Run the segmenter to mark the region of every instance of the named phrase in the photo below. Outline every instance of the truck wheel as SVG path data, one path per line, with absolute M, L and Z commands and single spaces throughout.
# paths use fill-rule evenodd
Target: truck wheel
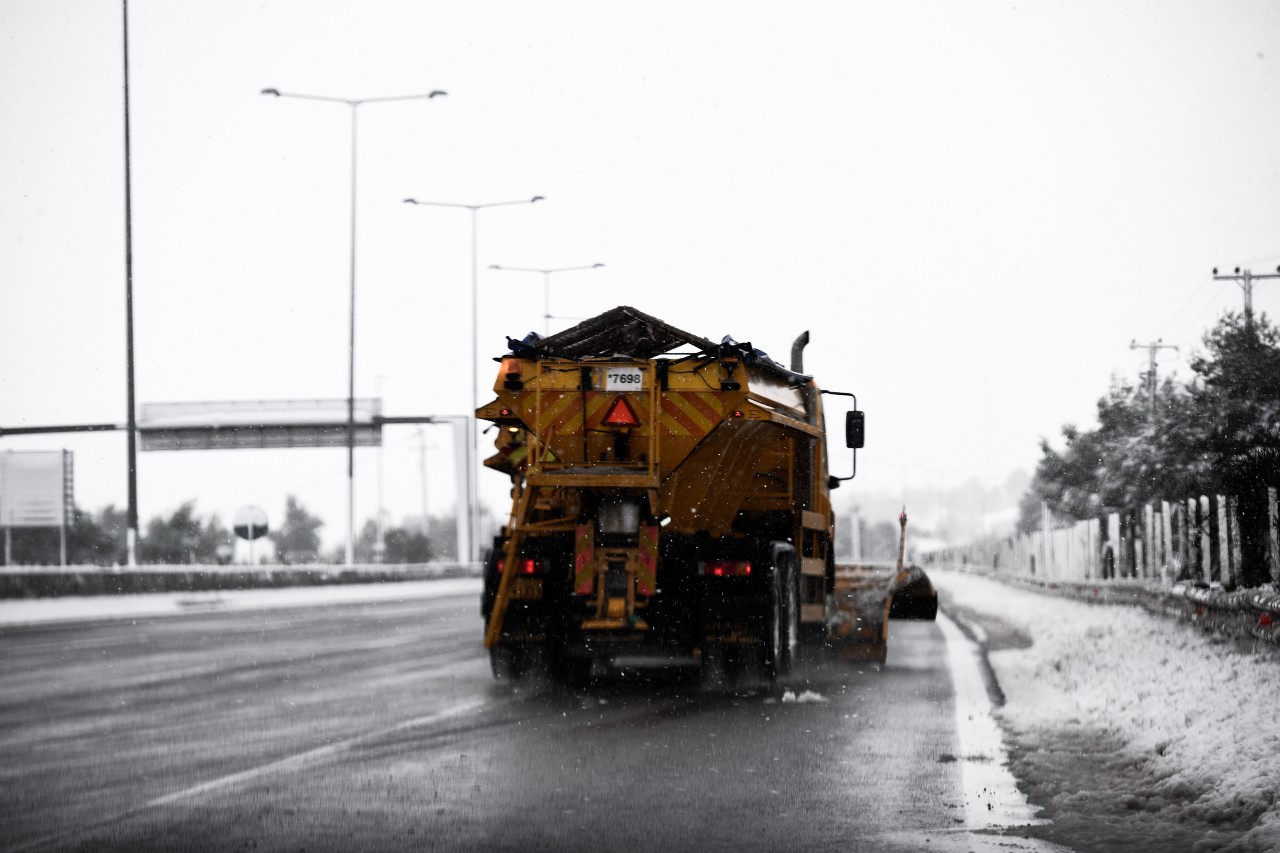
M 487 621 L 492 611 L 497 594 L 497 590 L 500 582 L 500 571 L 503 558 L 503 537 L 499 536 L 494 538 L 493 544 L 486 556 L 483 574 L 483 589 L 481 601 L 481 616 Z
M 490 658 L 491 668 L 494 678 L 499 681 L 518 681 L 522 679 L 526 671 L 526 665 L 525 655 L 522 649 L 507 646 L 497 645 L 490 649 Z
M 798 575 L 794 570 L 794 566 L 790 566 L 786 578 L 786 610 L 785 663 L 786 673 L 791 673 L 800 645 L 800 637 Z
M 730 671 L 732 667 L 727 651 L 719 645 L 703 647 L 701 655 L 700 678 L 700 685 L 703 692 L 710 693 L 722 693 L 731 690 L 735 674 Z
M 779 561 L 769 585 L 767 624 L 762 667 L 764 676 L 771 681 L 789 674 L 792 661 L 792 652 L 798 632 L 798 609 L 795 602 L 794 583 L 787 562 Z

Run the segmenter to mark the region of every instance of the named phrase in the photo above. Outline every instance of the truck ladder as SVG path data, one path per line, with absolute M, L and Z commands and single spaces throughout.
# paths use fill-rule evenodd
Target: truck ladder
M 535 488 L 529 485 L 527 479 L 523 484 L 518 500 L 514 504 L 508 527 L 511 532 L 511 536 L 506 543 L 501 578 L 486 632 L 484 643 L 485 649 L 493 649 L 502 634 L 506 611 L 512 592 L 516 575 L 516 563 L 524 533 L 523 526 L 517 522 L 524 517 Z

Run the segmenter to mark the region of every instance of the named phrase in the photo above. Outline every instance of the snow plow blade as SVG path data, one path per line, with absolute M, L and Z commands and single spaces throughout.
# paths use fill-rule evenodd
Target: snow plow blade
M 834 610 L 829 623 L 828 644 L 839 657 L 852 661 L 874 661 L 882 663 L 886 660 L 888 621 L 894 619 L 934 620 L 937 612 L 937 594 L 926 574 L 919 567 L 911 566 L 900 569 L 891 565 L 836 565 L 833 599 Z
M 937 593 L 925 572 L 917 566 L 911 566 L 898 573 L 892 588 L 889 619 L 929 621 L 936 620 L 938 605 Z

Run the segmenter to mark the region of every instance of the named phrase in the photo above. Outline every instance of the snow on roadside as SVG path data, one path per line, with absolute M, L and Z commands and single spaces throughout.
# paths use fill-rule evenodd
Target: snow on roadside
M 433 598 L 480 593 L 482 581 L 477 578 L 452 578 L 407 582 L 354 584 L 206 592 L 180 592 L 121 595 L 77 596 L 0 601 L 0 626 L 177 615 L 181 614 L 305 607 Z
M 1239 841 L 1240 850 L 1280 850 L 1280 722 L 1274 697 L 1280 695 L 1280 663 L 1273 654 L 1244 654 L 1186 625 L 1157 617 L 1135 607 L 1093 605 L 1024 591 L 974 575 L 931 569 L 930 576 L 945 599 L 958 607 L 998 619 L 1033 640 L 1030 648 L 993 651 L 989 657 L 1007 701 L 1000 714 L 1014 727 L 1022 730 L 1082 723 L 1115 733 L 1133 751 L 1156 763 L 1166 791 L 1205 791 L 1185 809 L 1198 816 L 1233 817 L 1260 813 L 1257 825 Z

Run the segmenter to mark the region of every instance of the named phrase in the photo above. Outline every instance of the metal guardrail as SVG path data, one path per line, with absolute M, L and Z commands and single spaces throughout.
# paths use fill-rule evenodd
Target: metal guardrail
M 1120 580 L 1110 581 L 1082 581 L 1048 580 L 978 568 L 972 565 L 940 564 L 940 567 L 961 571 L 1042 593 L 1092 603 L 1138 606 L 1152 613 L 1198 625 L 1205 629 L 1236 638 L 1252 638 L 1280 648 L 1280 590 L 1268 587 L 1229 591 L 1183 583 L 1166 586 L 1157 581 Z

